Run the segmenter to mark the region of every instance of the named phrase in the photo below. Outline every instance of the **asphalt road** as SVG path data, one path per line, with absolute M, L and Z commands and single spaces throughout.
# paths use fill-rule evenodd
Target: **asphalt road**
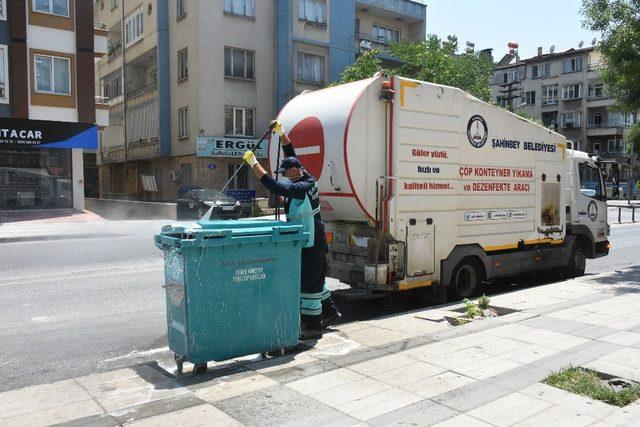
M 169 364 L 171 355 L 166 348 L 166 330 L 161 252 L 153 244 L 152 237 L 166 221 L 126 221 L 83 224 L 77 226 L 87 228 L 86 234 L 94 233 L 101 237 L 2 244 L 0 291 L 0 390 L 4 391 L 78 376 L 154 360 Z M 640 265 L 638 242 L 640 238 L 640 225 L 622 225 L 613 225 L 611 239 L 613 248 L 609 257 L 587 262 L 587 273 L 591 274 Z M 349 320 L 368 318 L 414 308 L 418 302 L 397 296 L 393 301 L 338 302 Z M 342 286 L 332 280 L 331 288 Z

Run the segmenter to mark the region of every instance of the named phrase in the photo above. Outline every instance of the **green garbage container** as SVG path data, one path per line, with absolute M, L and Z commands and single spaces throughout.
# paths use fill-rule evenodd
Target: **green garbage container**
M 164 252 L 166 301 L 169 347 L 175 355 L 179 373 L 185 360 L 193 363 L 200 371 L 210 361 L 218 361 L 246 355 L 280 350 L 297 344 L 299 335 L 300 279 L 301 248 L 308 238 L 301 225 L 272 220 L 228 220 L 164 226 L 160 234 L 155 236 L 155 244 Z

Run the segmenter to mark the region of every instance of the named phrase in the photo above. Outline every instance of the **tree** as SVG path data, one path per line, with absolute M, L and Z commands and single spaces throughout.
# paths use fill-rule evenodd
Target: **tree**
M 616 100 L 616 109 L 623 112 L 637 112 L 640 108 L 640 0 L 583 0 L 582 13 L 585 18 L 583 22 L 584 27 L 602 34 L 599 45 L 603 58 L 602 78 L 607 87 L 607 91 Z M 635 124 L 629 138 L 638 152 L 640 141 L 640 126 Z
M 451 36 L 444 43 L 436 35 L 430 35 L 425 41 L 404 41 L 392 43 L 390 47 L 391 54 L 400 60 L 400 64 L 386 72 L 390 75 L 396 75 L 460 88 L 485 101 L 490 101 L 491 96 L 490 87 L 491 78 L 493 73 L 493 65 L 490 59 L 479 53 L 472 51 L 458 52 L 458 44 L 456 36 Z M 381 62 L 377 57 L 378 51 L 369 51 L 360 56 L 353 66 L 346 68 L 339 83 L 344 83 L 370 77 L 381 69 Z

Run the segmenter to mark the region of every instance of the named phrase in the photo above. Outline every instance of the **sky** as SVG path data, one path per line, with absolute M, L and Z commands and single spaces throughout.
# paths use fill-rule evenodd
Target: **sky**
M 439 35 L 442 39 L 451 34 L 457 34 L 460 48 L 468 41 L 474 42 L 477 50 L 493 47 L 494 58 L 497 60 L 508 51 L 507 44 L 511 42 L 518 42 L 521 59 L 537 55 L 537 47 L 542 45 L 544 53 L 548 53 L 551 46 L 555 44 L 556 52 L 578 47 L 579 41 L 584 41 L 584 47 L 590 46 L 592 41 L 598 34 L 583 29 L 581 23 L 582 17 L 579 13 L 582 1 L 576 0 L 427 0 L 427 33 Z

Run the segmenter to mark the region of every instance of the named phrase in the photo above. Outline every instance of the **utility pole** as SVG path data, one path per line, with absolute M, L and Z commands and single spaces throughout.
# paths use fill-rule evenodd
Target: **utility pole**
M 123 127 L 124 149 L 124 162 L 126 163 L 128 160 L 127 126 L 127 98 L 126 63 L 126 45 L 125 22 L 125 0 L 121 0 L 121 32 L 122 66 L 121 75 L 122 73 L 123 106 Z
M 628 185 L 628 204 L 631 205 L 632 196 L 634 191 L 636 174 L 635 171 L 635 154 L 634 150 L 635 142 L 634 140 L 631 145 L 630 158 L 630 169 Z
M 501 99 L 508 101 L 508 108 L 511 113 L 515 111 L 513 100 L 522 97 L 522 85 L 520 81 L 514 80 L 513 82 L 499 85 L 501 88 L 500 93 L 504 94 Z

